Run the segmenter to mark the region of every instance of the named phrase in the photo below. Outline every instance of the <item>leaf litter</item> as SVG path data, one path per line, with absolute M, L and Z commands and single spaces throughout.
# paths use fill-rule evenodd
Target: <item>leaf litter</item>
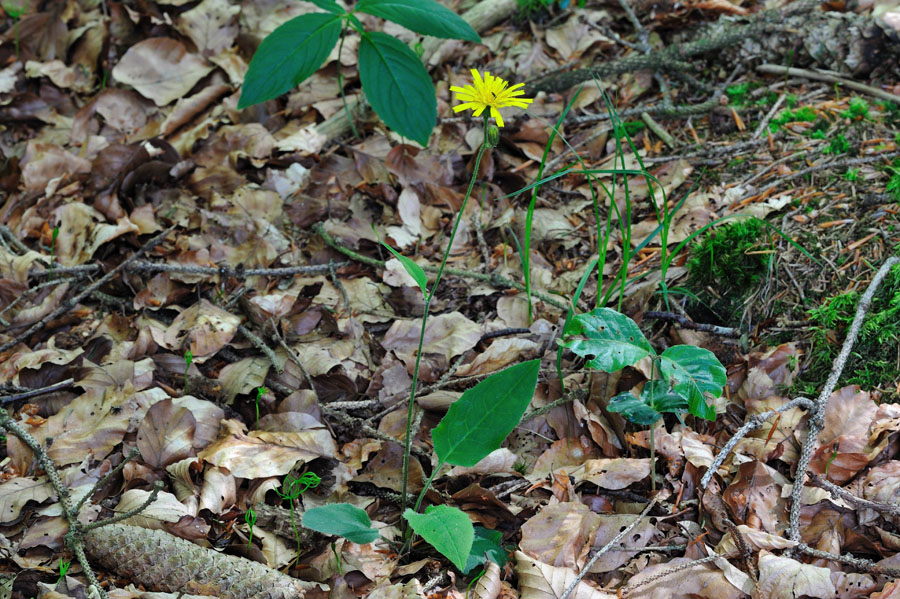
M 0 50 L 0 189 L 4 218 L 0 251 L 0 399 L 14 421 L 42 444 L 69 493 L 83 523 L 137 510 L 125 523 L 98 528 L 85 543 L 111 597 L 229 595 L 223 584 L 152 569 L 163 555 L 197 556 L 198 570 L 222 568 L 223 553 L 248 557 L 229 581 L 264 580 L 241 597 L 320 595 L 368 597 L 463 596 L 470 581 L 435 554 L 418 548 L 401 560 L 390 543 L 355 545 L 299 529 L 302 511 L 341 500 L 363 508 L 389 539 L 396 531 L 403 419 L 398 411 L 409 391 L 422 310 L 416 286 L 377 244 L 386 239 L 422 266 L 436 265 L 479 141 L 474 127 L 449 111 L 449 85 L 463 85 L 469 65 L 487 64 L 524 82 L 578 59 L 587 64 L 644 51 L 620 38 L 661 45 L 660 28 L 681 32 L 721 15 L 759 11 L 758 3 L 687 3 L 654 13 L 638 5 L 636 17 L 614 5 L 576 10 L 553 5 L 534 22 L 509 20 L 514 2 L 480 45 L 446 44 L 430 58 L 450 75 L 438 84 L 440 122 L 428 150 L 412 147 L 362 120 L 363 139 L 335 141 L 320 125 L 341 112 L 336 73 L 343 74 L 351 101 L 359 88 L 354 51 L 331 55 L 317 75 L 279 101 L 238 113 L 236 106 L 252 43 L 310 7 L 256 3 L 164 1 L 137 6 L 72 2 L 56 7 L 28 6 L 19 24 L 21 63 L 13 51 L 11 17 Z M 533 237 L 532 280 L 544 294 L 530 324 L 523 296 L 495 278 L 522 279 L 516 247 L 526 217 L 520 200 L 505 196 L 535 181 L 549 130 L 537 117 L 506 122 L 507 137 L 482 165 L 483 201 L 470 203 L 451 254 L 451 272 L 427 325 L 410 489 L 416 490 L 431 470 L 431 431 L 452 401 L 486 375 L 536 357 L 544 359 L 531 414 L 500 449 L 470 468 L 456 467 L 439 476 L 427 502 L 454 505 L 501 536 L 510 563 L 491 563 L 471 591 L 481 598 L 560 599 L 575 581 L 570 597 L 898 597 L 897 435 L 899 379 L 839 388 L 828 399 L 802 491 L 798 539 L 789 539 L 791 494 L 810 422 L 805 405 L 793 404 L 808 357 L 807 310 L 823 298 L 865 288 L 875 269 L 898 246 L 896 199 L 891 193 L 896 105 L 876 103 L 810 78 L 770 78 L 744 71 L 725 90 L 733 102 L 723 113 L 664 121 L 682 149 L 673 152 L 640 121 L 629 121 L 638 153 L 658 183 L 633 175 L 600 204 L 601 215 L 634 212 L 629 246 L 614 224 L 603 282 L 608 285 L 626 252 L 637 251 L 628 274 L 651 284 L 629 283 L 622 305 L 660 349 L 684 342 L 714 350 L 728 368 L 727 392 L 716 401 L 717 422 L 666 419 L 653 430 L 661 489 L 651 498 L 648 431 L 633 428 L 605 406 L 614 393 L 639 389 L 647 368 L 610 376 L 586 371 L 571 353 L 562 362 L 565 389 L 584 392 L 578 398 L 563 396 L 553 363 L 555 327 L 565 315 L 549 300 L 571 298 L 598 245 L 589 180 L 573 173 L 542 186 Z M 716 218 L 741 213 L 765 219 L 829 265 L 822 270 L 777 234 L 774 265 L 731 322 L 685 301 L 691 319 L 741 328 L 743 345 L 674 321 L 641 316 L 664 305 L 652 295 L 662 256 Z M 84 577 L 65 544 L 69 524 L 46 469 L 15 434 L 7 433 L 0 454 L 0 578 L 0 596 L 75 597 L 85 594 Z M 603 96 L 586 86 L 563 132 L 593 169 L 616 165 L 615 136 L 602 125 Z M 659 90 L 645 72 L 611 74 L 619 111 L 653 108 Z M 115 277 L 58 315 L 64 302 L 173 224 L 176 228 Z M 642 241 L 660 225 L 650 201 L 661 193 L 680 206 L 670 224 L 667 248 Z M 529 114 L 556 121 L 572 93 L 559 89 L 538 95 Z M 769 111 L 774 95 L 810 108 L 814 121 Z M 765 412 L 775 412 L 716 461 L 742 424 Z M 311 474 L 322 483 L 293 498 L 285 483 Z M 678 259 L 665 280 L 671 290 L 684 282 Z M 592 279 L 581 300 L 585 308 L 603 292 Z M 596 558 L 577 583 L 591 557 L 626 529 L 626 537 Z M 849 157 L 836 155 L 838 134 L 855 148 Z M 839 346 L 847 328 L 824 331 Z M 697 87 L 678 100 L 703 102 Z M 52 391 L 17 400 L 31 390 L 54 386 Z M 144 573 L 129 562 L 149 555 Z M 565 155 L 557 135 L 550 157 Z M 630 150 L 621 165 L 640 167 Z

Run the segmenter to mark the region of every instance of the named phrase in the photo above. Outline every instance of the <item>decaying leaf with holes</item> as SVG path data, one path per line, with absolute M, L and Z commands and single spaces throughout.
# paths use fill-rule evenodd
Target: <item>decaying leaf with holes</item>
M 112 524 L 91 531 L 84 537 L 87 554 L 92 563 L 153 591 L 211 595 L 226 599 L 296 599 L 306 597 L 309 590 L 321 595 L 318 589 L 327 590 L 327 586 L 296 579 L 264 565 L 235 556 L 220 554 L 160 530 L 151 530 L 128 525 Z

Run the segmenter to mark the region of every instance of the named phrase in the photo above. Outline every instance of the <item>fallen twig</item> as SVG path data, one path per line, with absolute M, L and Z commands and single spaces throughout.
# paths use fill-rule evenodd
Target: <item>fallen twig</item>
M 74 385 L 74 379 L 70 378 L 58 383 L 44 387 L 28 391 L 6 396 L 0 396 L 0 405 L 34 397 L 68 388 Z
M 619 543 L 649 512 L 659 501 L 661 495 L 657 494 L 647 505 L 638 517 L 635 518 L 629 525 L 624 528 L 602 548 L 598 550 L 585 566 L 581 570 L 565 590 L 559 599 L 568 599 L 576 587 L 583 578 L 590 570 L 600 557 L 609 551 Z
M 174 224 L 151 239 L 142 246 L 137 251 L 96 281 L 89 285 L 83 290 L 66 301 L 50 313 L 35 323 L 24 332 L 0 346 L 0 353 L 7 351 L 34 334 L 42 330 L 50 322 L 73 308 L 77 304 L 114 278 L 131 263 L 147 251 L 154 247 L 176 228 Z
M 796 473 L 791 495 L 791 506 L 789 520 L 789 540 L 800 542 L 799 524 L 803 483 L 820 433 L 824 428 L 824 417 L 827 404 L 845 366 L 859 333 L 876 291 L 893 266 L 900 262 L 900 258 L 893 256 L 885 261 L 872 280 L 859 301 L 855 315 L 842 348 L 833 365 L 832 370 L 810 414 L 808 433 L 803 443 L 799 459 L 796 466 Z

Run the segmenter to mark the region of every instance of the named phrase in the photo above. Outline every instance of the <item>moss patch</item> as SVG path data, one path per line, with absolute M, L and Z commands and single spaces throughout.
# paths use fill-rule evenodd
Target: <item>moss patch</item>
M 896 391 L 900 375 L 900 264 L 893 267 L 876 293 L 856 343 L 840 378 L 838 388 L 851 384 L 857 384 L 865 390 L 880 389 L 885 393 L 883 399 L 889 401 L 900 401 Z M 818 307 L 809 312 L 813 335 L 811 341 L 808 362 L 797 385 L 797 390 L 810 395 L 815 394 L 823 385 L 844 342 L 863 290 L 850 292 L 828 298 Z
M 691 246 L 686 266 L 689 274 L 687 285 L 696 298 L 693 303 L 693 310 L 699 318 L 704 311 L 712 312 L 712 317 L 701 317 L 706 321 L 717 321 L 723 324 L 731 324 L 740 318 L 741 309 L 745 299 L 765 277 L 772 259 L 772 246 L 769 232 L 764 223 L 757 219 L 747 219 L 727 223 L 711 229 Z

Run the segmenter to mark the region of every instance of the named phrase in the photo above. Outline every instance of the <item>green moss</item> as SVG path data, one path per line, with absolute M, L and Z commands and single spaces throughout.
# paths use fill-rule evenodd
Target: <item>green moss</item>
M 687 286 L 699 299 L 697 308 L 704 304 L 723 322 L 731 323 L 740 317 L 740 309 L 745 299 L 765 276 L 772 258 L 770 237 L 763 222 L 757 219 L 728 222 L 709 231 L 691 246 L 686 266 L 689 274 Z
M 897 363 L 900 358 L 900 265 L 896 265 L 890 272 L 876 293 L 859 335 L 838 384 L 838 388 L 850 384 L 856 384 L 867 390 L 881 388 L 889 393 L 884 399 L 898 400 L 896 389 L 900 374 Z M 809 361 L 801 377 L 799 388 L 808 391 L 821 386 L 825 381 L 842 346 L 855 313 L 861 292 L 855 291 L 826 298 L 819 307 L 809 312 L 813 335 L 809 352 Z

